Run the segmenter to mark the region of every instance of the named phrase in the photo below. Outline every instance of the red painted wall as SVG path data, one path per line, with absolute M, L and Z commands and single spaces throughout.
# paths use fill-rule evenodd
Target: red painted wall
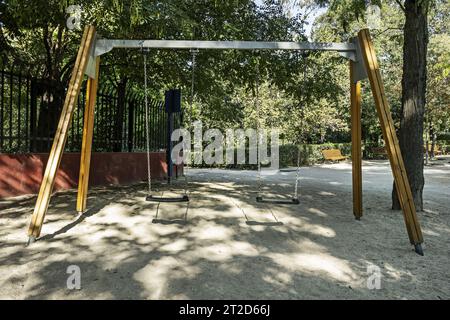
M 48 154 L 35 153 L 37 154 L 0 154 L 0 198 L 29 194 L 34 194 L 38 193 L 40 185 L 48 158 Z M 147 162 L 146 153 L 92 153 L 89 185 L 94 186 L 116 184 L 129 184 L 147 180 Z M 80 157 L 80 153 L 68 153 L 63 155 L 60 167 L 58 171 L 54 190 L 60 190 L 76 188 L 78 184 Z M 166 178 L 167 170 L 166 156 L 164 152 L 155 152 L 151 154 L 152 178 L 160 180 Z M 174 176 L 177 171 L 174 168 Z

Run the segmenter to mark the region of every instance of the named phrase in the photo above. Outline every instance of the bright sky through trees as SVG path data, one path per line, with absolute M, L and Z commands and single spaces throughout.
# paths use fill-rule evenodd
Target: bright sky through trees
M 290 14 L 294 15 L 300 12 L 304 14 L 307 10 L 311 10 L 311 11 L 307 18 L 307 23 L 305 26 L 305 30 L 308 37 L 310 38 L 313 24 L 317 17 L 326 12 L 327 9 L 325 8 L 306 9 L 301 7 L 301 4 L 296 1 L 295 0 L 295 4 L 291 5 L 287 5 L 289 6 L 291 11 Z M 263 2 L 263 0 L 255 0 L 255 3 L 260 6 Z

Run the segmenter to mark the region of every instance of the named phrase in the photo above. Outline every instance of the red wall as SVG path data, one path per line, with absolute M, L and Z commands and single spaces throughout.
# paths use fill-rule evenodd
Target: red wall
M 27 194 L 34 194 L 38 193 L 40 185 L 48 158 L 48 154 L 22 154 L 18 155 L 8 154 L 0 154 L 0 198 L 8 197 Z M 116 184 L 129 184 L 147 180 L 147 162 L 146 153 L 92 153 L 89 185 L 94 186 Z M 80 157 L 80 153 L 68 153 L 63 155 L 60 167 L 58 171 L 54 191 L 59 190 L 76 188 L 78 184 Z M 152 179 L 165 179 L 167 172 L 167 165 L 165 152 L 155 152 L 151 154 Z M 177 173 L 174 168 L 174 175 Z

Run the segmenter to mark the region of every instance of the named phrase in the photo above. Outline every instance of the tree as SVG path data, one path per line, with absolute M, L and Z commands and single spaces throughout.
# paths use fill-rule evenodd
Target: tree
M 437 132 L 441 132 L 448 131 L 450 127 L 449 123 L 450 117 L 450 93 L 449 89 L 450 81 L 450 35 L 446 34 L 436 34 L 430 38 L 429 61 L 427 91 L 427 108 L 426 113 L 427 123 L 426 128 L 432 127 Z
M 433 1 L 429 0 L 395 0 L 405 16 L 405 23 L 403 29 L 403 61 L 401 121 L 400 119 L 399 141 L 416 208 L 419 211 L 423 210 L 423 189 L 424 185 L 423 166 L 423 130 L 426 94 L 428 31 L 428 15 L 430 6 Z M 323 6 L 328 5 L 330 9 L 336 13 L 345 34 L 348 30 L 349 23 L 354 20 L 360 20 L 364 15 L 367 1 L 361 0 L 315 0 L 315 4 Z M 392 209 L 400 209 L 396 189 L 394 184 Z M 371 0 L 372 4 L 381 5 L 381 1 Z
M 423 170 L 424 163 L 423 142 L 423 133 L 426 96 L 427 66 L 427 54 L 429 37 L 428 30 L 428 14 L 430 6 L 430 1 L 422 0 L 405 0 L 403 5 L 399 3 L 399 5 L 405 14 L 403 55 L 402 98 L 402 111 L 399 135 L 399 141 L 402 152 L 406 170 L 410 184 L 416 208 L 416 210 L 423 211 L 423 189 L 425 184 Z M 397 193 L 394 186 L 392 196 L 393 200 L 392 209 L 400 210 L 400 205 Z
M 105 38 L 149 39 L 248 40 L 293 40 L 295 29 L 297 36 L 302 32 L 301 20 L 296 16 L 287 18 L 277 0 L 264 0 L 257 5 L 253 0 L 225 1 L 197 0 L 170 0 L 160 1 L 124 0 L 66 1 L 60 0 L 42 1 L 11 0 L 6 2 L 0 1 L 0 54 L 8 59 L 9 64 L 20 64 L 24 66 L 46 66 L 33 75 L 53 82 L 51 93 L 42 92 L 52 103 L 40 108 L 39 127 L 44 129 L 48 127 L 55 128 L 64 96 L 64 89 L 67 85 L 81 37 L 81 30 L 70 30 L 65 26 L 68 15 L 65 11 L 69 3 L 82 5 L 82 27 L 88 24 L 94 25 L 99 35 Z M 211 124 L 224 124 L 230 119 L 236 120 L 234 110 L 225 104 L 242 86 L 254 92 L 256 75 L 254 57 L 259 55 L 261 59 L 261 79 L 271 78 L 278 84 L 285 87 L 292 73 L 291 67 L 292 55 L 282 52 L 209 51 L 200 51 L 197 58 L 196 81 L 195 86 L 197 101 L 205 117 L 212 119 Z M 122 136 L 122 108 L 126 92 L 134 91 L 142 93 L 143 73 L 143 59 L 141 50 L 121 50 L 117 49 L 101 58 L 101 86 L 107 84 L 117 89 L 119 106 L 114 128 L 115 141 Z M 160 99 L 166 89 L 176 87 L 184 89 L 186 98 L 190 95 L 191 56 L 188 50 L 150 50 L 147 55 L 148 75 L 151 96 Z M 276 74 L 276 79 L 270 75 Z
M 448 131 L 450 127 L 450 93 L 448 89 L 450 82 L 450 38 L 449 34 L 450 16 L 450 2 L 437 2 L 432 11 L 430 18 L 430 40 L 428 54 L 427 101 L 425 118 L 426 123 L 425 128 L 428 132 L 425 134 L 426 138 L 426 146 L 430 152 L 431 157 L 433 157 L 436 143 L 436 139 L 440 132 Z
M 26 67 L 35 72 L 29 72 L 44 79 L 43 85 L 36 85 L 36 94 L 45 102 L 40 105 L 36 131 L 37 137 L 46 138 L 47 129 L 52 133 L 56 131 L 57 119 L 62 107 L 65 91 L 65 85 L 68 81 L 75 58 L 68 58 L 67 53 L 75 51 L 74 40 L 78 38 L 78 34 L 69 32 L 65 25 L 65 1 L 52 0 L 48 1 L 41 0 L 31 1 L 12 0 L 7 2 L 2 2 L 2 9 L 0 13 L 0 32 L 5 53 L 3 57 L 4 63 Z M 44 151 L 47 147 L 47 142 L 41 138 L 35 146 L 36 151 Z

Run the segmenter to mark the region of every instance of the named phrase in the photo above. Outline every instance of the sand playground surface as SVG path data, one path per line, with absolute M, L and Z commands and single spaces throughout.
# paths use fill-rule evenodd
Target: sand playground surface
M 88 200 L 88 211 L 81 216 L 75 212 L 76 190 L 56 193 L 52 198 L 39 241 L 28 247 L 26 233 L 36 198 L 31 196 L 0 200 L 0 299 L 450 299 L 450 164 L 449 159 L 425 168 L 426 185 L 424 192 L 425 211 L 418 213 L 424 236 L 424 257 L 417 255 L 410 244 L 401 212 L 391 210 L 392 175 L 387 161 L 363 161 L 363 219 L 356 221 L 352 213 L 351 163 L 327 164 L 301 168 L 300 205 L 276 205 L 256 202 L 257 172 L 211 169 L 188 169 L 190 203 L 146 203 L 146 184 L 92 188 Z M 294 169 L 281 171 L 277 175 L 264 177 L 264 193 L 275 197 L 285 197 L 292 194 L 296 174 Z M 72 265 L 79 266 L 81 273 L 81 290 L 67 289 L 68 268 Z M 156 185 L 154 189 L 168 194 L 183 193 L 183 181 L 179 180 L 169 191 L 168 186 Z M 368 289 L 367 282 L 374 267 L 380 271 L 380 289 Z

